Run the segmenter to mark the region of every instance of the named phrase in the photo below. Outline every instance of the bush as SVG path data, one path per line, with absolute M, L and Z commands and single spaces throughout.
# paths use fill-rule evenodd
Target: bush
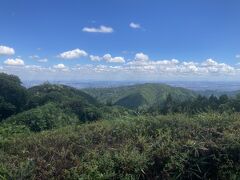
M 43 130 L 47 130 L 52 129 L 57 127 L 61 127 L 66 125 L 73 124 L 78 122 L 78 120 L 75 115 L 70 114 L 66 114 L 59 108 L 54 104 L 53 103 L 49 103 L 49 104 L 32 109 L 16 115 L 7 119 L 6 119 L 5 123 L 9 123 L 19 125 L 24 125 L 28 127 L 31 131 L 38 132 Z
M 69 100 L 71 101 L 67 101 L 62 104 L 61 107 L 65 109 L 66 112 L 68 112 L 76 114 L 81 122 L 92 121 L 98 120 L 102 117 L 102 113 L 95 107 L 89 104 L 88 105 L 80 100 Z
M 13 104 L 6 102 L 5 101 L 0 95 L 0 121 L 12 115 L 16 112 L 16 108 Z
M 0 163 L 9 174 L 14 174 L 13 169 L 22 169 L 21 163 L 25 162 L 26 158 L 31 159 L 34 165 L 34 171 L 31 171 L 31 176 L 40 179 L 44 178 L 49 179 L 53 178 L 60 179 L 203 179 L 236 179 L 240 178 L 240 159 L 239 155 L 240 149 L 240 117 L 238 113 L 229 115 L 210 113 L 206 114 L 199 114 L 190 118 L 182 114 L 155 117 L 147 116 L 130 117 L 130 116 L 124 117 L 110 121 L 100 121 L 89 124 L 84 124 L 76 126 L 70 126 L 52 131 L 47 131 L 22 138 L 21 136 L 9 142 L 4 150 L 4 155 L 0 156 Z

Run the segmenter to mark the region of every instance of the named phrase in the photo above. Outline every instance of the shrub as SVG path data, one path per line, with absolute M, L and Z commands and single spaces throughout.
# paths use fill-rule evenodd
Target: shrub
M 47 130 L 52 129 L 57 127 L 61 127 L 66 125 L 73 124 L 78 122 L 77 117 L 71 114 L 66 114 L 59 108 L 54 104 L 53 103 L 49 103 L 49 104 L 32 109 L 16 115 L 7 119 L 6 119 L 5 123 L 9 123 L 19 125 L 24 125 L 28 127 L 31 131 L 38 132 L 43 130 Z
M 189 117 L 181 114 L 155 117 L 149 116 L 143 116 L 133 117 L 129 116 L 120 118 L 110 121 L 98 121 L 93 123 L 67 127 L 33 134 L 30 136 L 20 136 L 8 142 L 2 156 L 0 155 L 0 166 L 5 167 L 3 173 L 8 172 L 13 178 L 14 169 L 26 169 L 21 164 L 27 159 L 31 159 L 34 167 L 29 176 L 39 179 L 45 178 L 48 179 L 54 178 L 59 179 L 204 179 L 240 179 L 240 161 L 239 157 L 240 147 L 240 119 L 238 113 L 232 114 L 225 114 L 205 113 Z

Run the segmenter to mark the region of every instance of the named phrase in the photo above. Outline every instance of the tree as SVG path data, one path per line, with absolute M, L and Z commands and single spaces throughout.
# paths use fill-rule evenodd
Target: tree
M 63 108 L 65 108 L 67 112 L 73 113 L 77 115 L 80 121 L 84 122 L 87 121 L 92 121 L 97 120 L 102 116 L 100 111 L 95 107 L 89 104 L 87 104 L 83 102 L 80 100 L 70 100 L 65 102 L 60 106 Z
M 4 101 L 4 100 L 0 95 L 0 121 L 12 115 L 16 112 L 16 107 L 10 103 Z
M 219 101 L 217 97 L 213 95 L 211 95 L 208 100 L 208 103 L 211 110 L 217 110 L 219 105 Z
M 27 99 L 27 93 L 26 88 L 22 87 L 20 79 L 17 76 L 5 74 L 6 73 L 0 73 L 0 116 L 0 120 L 4 119 L 12 115 L 22 111 Z
M 165 103 L 164 101 L 163 107 L 161 111 L 164 115 L 165 114 L 172 113 L 173 107 L 173 100 L 171 94 L 168 94 Z
M 228 96 L 225 94 L 223 96 L 222 94 L 219 98 L 219 104 L 224 104 L 228 102 L 229 100 Z
M 5 123 L 9 123 L 19 125 L 23 125 L 27 127 L 32 131 L 37 132 L 51 129 L 77 123 L 79 121 L 78 120 L 75 115 L 68 113 L 66 113 L 55 104 L 53 103 L 48 103 L 46 105 L 31 109 L 32 110 L 25 111 L 9 118 L 5 120 Z

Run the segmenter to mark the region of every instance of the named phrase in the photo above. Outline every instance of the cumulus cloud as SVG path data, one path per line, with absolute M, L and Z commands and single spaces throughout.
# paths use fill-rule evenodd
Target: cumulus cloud
M 134 29 L 138 29 L 141 28 L 141 25 L 137 23 L 132 22 L 128 25 L 132 28 Z
M 95 27 L 85 27 L 81 30 L 84 32 L 95 33 L 112 33 L 114 31 L 112 27 L 109 27 L 102 25 L 101 26 L 97 28 Z
M 0 46 L 0 55 L 14 55 L 15 54 L 15 50 L 13 48 L 1 45 Z
M 53 66 L 49 67 L 43 67 L 35 65 L 26 65 L 17 58 L 15 59 L 9 59 L 4 62 L 7 66 L 3 66 L 0 71 L 16 74 L 16 75 L 23 74 L 28 77 L 33 77 L 33 72 L 35 77 L 40 77 L 45 76 L 45 78 L 54 77 L 61 80 L 62 78 L 79 79 L 85 77 L 85 79 L 102 79 L 122 80 L 130 78 L 134 80 L 174 80 L 179 79 L 183 80 L 192 79 L 190 80 L 214 79 L 227 78 L 235 80 L 239 77 L 240 73 L 240 69 L 238 65 L 232 66 L 218 61 L 214 59 L 207 59 L 201 62 L 191 61 L 181 61 L 176 59 L 172 59 L 154 60 L 149 58 L 147 54 L 142 53 L 138 53 L 132 57 L 132 60 L 125 61 L 124 57 L 114 57 L 110 54 L 105 54 L 104 56 L 100 56 L 90 55 L 89 57 L 92 61 L 107 62 L 111 64 L 83 64 L 69 67 L 63 64 L 57 64 Z M 120 63 L 118 64 L 112 64 L 113 63 Z
M 5 61 L 4 62 L 5 65 L 14 66 L 23 66 L 24 65 L 24 61 L 21 59 L 18 58 L 14 59 L 8 59 Z
M 102 57 L 98 56 L 91 55 L 89 56 L 91 61 L 101 61 Z
M 101 56 L 90 55 L 89 57 L 91 61 L 98 61 L 98 62 L 102 60 L 103 60 L 109 63 L 125 63 L 125 61 L 124 57 L 116 56 L 117 57 L 112 57 L 112 55 L 110 54 L 105 54 L 105 55 L 101 57 Z
M 160 75 L 166 75 L 168 74 L 172 76 L 172 75 L 177 77 L 182 75 L 187 77 L 187 76 L 191 77 L 196 76 L 202 77 L 203 76 L 222 75 L 233 75 L 240 72 L 239 68 L 233 67 L 224 63 L 220 63 L 215 60 L 211 59 L 208 59 L 200 63 L 189 61 L 191 62 L 180 62 L 180 61 L 176 59 L 168 60 L 151 60 L 148 58 L 139 58 L 143 56 L 141 54 L 140 57 L 135 58 L 135 60 L 128 62 L 124 68 L 129 71 L 139 72 L 143 72 L 151 74 Z
M 64 52 L 59 55 L 60 58 L 65 59 L 73 59 L 78 58 L 83 56 L 87 56 L 88 55 L 87 52 L 86 52 L 83 50 L 81 50 L 77 48 L 77 49 L 72 50 Z
M 65 68 L 65 65 L 63 64 L 59 64 L 52 66 L 56 69 L 61 69 Z
M 103 60 L 107 61 L 105 62 L 114 63 L 125 63 L 125 59 L 122 57 L 112 57 L 111 54 L 106 54 L 103 56 Z
M 135 60 L 138 61 L 148 61 L 149 59 L 148 55 L 145 54 L 141 52 L 139 54 L 138 52 L 135 56 Z
M 233 73 L 235 72 L 235 68 L 231 66 L 224 63 L 219 63 L 216 61 L 212 59 L 208 59 L 200 65 L 203 67 L 204 67 L 207 72 L 214 73 Z
M 53 68 L 56 69 L 66 69 L 67 67 L 63 64 L 56 64 L 58 65 L 54 65 Z
M 202 63 L 202 66 L 214 66 L 218 65 L 218 63 L 212 59 L 208 59 Z

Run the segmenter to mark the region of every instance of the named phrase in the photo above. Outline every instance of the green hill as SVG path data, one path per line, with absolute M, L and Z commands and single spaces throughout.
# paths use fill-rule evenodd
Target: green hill
M 154 104 L 163 102 L 170 93 L 173 98 L 173 99 L 177 99 L 181 101 L 187 99 L 196 97 L 197 94 L 193 91 L 182 88 L 176 87 L 172 87 L 168 85 L 162 84 L 146 83 L 148 84 L 144 84 L 127 86 L 111 88 L 97 88 L 85 89 L 84 91 L 98 100 L 103 103 L 111 103 L 117 105 L 123 106 L 129 108 L 135 109 L 136 108 L 152 105 Z
M 28 90 L 29 100 L 27 104 L 31 106 L 42 105 L 48 102 L 52 102 L 59 103 L 66 101 L 70 101 L 75 100 L 81 101 L 84 104 L 99 105 L 99 104 L 95 98 L 94 98 L 82 91 L 65 85 L 59 85 L 47 83 L 44 83 L 44 84 L 30 88 Z
M 30 109 L 39 107 L 49 103 L 53 103 L 55 104 L 66 113 L 69 114 L 73 114 L 77 115 L 77 116 L 81 122 L 88 121 L 96 120 L 100 118 L 102 113 L 99 111 L 100 103 L 94 98 L 82 91 L 68 86 L 62 85 L 58 85 L 46 83 L 41 85 L 33 87 L 29 89 L 28 90 L 28 101 L 26 105 L 26 109 Z
M 58 85 L 46 83 L 44 84 L 27 89 L 21 85 L 21 80 L 17 76 L 0 73 L 0 121 L 9 122 L 11 121 L 21 125 L 23 124 L 30 127 L 36 126 L 38 130 L 45 129 L 49 127 L 53 126 L 57 123 L 59 124 L 57 121 L 61 122 L 60 124 L 68 124 L 66 123 L 62 123 L 64 119 L 64 121 L 73 117 L 77 117 L 80 122 L 96 120 L 100 118 L 102 113 L 98 108 L 101 107 L 99 102 L 94 98 L 82 91 L 74 88 L 63 85 Z M 49 121 L 53 121 L 51 126 L 49 125 Z M 49 111 L 48 108 L 51 108 L 52 111 Z

